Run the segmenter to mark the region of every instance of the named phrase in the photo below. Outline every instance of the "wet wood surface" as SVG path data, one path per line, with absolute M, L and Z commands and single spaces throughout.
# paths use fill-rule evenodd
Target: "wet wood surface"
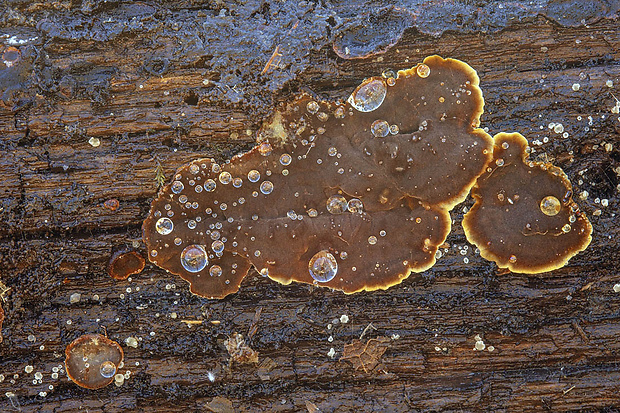
M 228 95 L 235 85 L 226 84 L 201 56 L 168 62 L 163 73 L 144 67 L 151 57 L 178 48 L 179 36 L 164 32 L 149 38 L 129 33 L 113 39 L 44 37 L 19 46 L 18 81 L 0 78 L 4 89 L 0 114 L 0 276 L 5 317 L 0 348 L 0 410 L 29 412 L 118 411 L 323 411 L 550 411 L 614 409 L 620 405 L 620 298 L 618 244 L 619 228 L 620 116 L 614 108 L 620 95 L 620 21 L 605 19 L 569 28 L 539 16 L 492 33 L 446 32 L 435 38 L 409 28 L 388 52 L 350 61 L 336 56 L 329 41 L 306 56 L 308 65 L 298 73 L 286 66 L 256 67 L 253 78 L 239 76 L 246 88 L 244 98 L 232 103 Z M 125 282 L 112 279 L 106 272 L 112 249 L 123 245 L 143 251 L 140 227 L 163 176 L 167 182 L 178 167 L 201 156 L 223 161 L 251 147 L 262 118 L 277 101 L 302 88 L 333 99 L 345 99 L 363 78 L 412 66 L 432 54 L 461 59 L 478 71 L 486 104 L 482 124 L 491 135 L 501 131 L 518 131 L 527 137 L 538 158 L 551 160 L 570 176 L 576 199 L 595 227 L 591 246 L 561 269 L 538 275 L 507 274 L 480 257 L 466 240 L 459 222 L 471 199 L 452 210 L 453 228 L 436 266 L 388 290 L 350 295 L 299 284 L 282 286 L 252 271 L 238 293 L 219 301 L 194 297 L 183 280 L 151 265 Z M 65 347 L 79 335 L 99 332 L 122 344 L 125 354 L 126 382 L 99 390 L 85 390 L 70 382 L 62 369 Z M 355 369 L 351 362 L 341 359 L 347 343 L 379 339 L 385 350 L 374 369 Z M 259 355 L 257 364 L 234 364 L 223 342 L 238 332 Z M 264 85 L 287 69 L 292 79 L 273 92 Z M 231 50 L 231 64 L 243 65 L 242 56 Z M 120 201 L 116 211 L 103 205 L 110 198 Z M 567 137 L 548 126 L 561 123 Z M 4 20 L 4 27 L 18 27 L 21 23 Z M 138 340 L 135 348 L 126 344 L 129 336 Z M 270 53 L 255 58 L 267 65 Z

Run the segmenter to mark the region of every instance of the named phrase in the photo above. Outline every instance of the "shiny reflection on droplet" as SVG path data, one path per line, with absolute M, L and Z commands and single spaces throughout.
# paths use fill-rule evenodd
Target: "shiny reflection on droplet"
M 323 283 L 331 281 L 336 276 L 338 269 L 338 265 L 334 256 L 326 250 L 322 250 L 314 255 L 309 262 L 309 272 L 313 279 Z
M 202 271 L 208 264 L 207 252 L 203 246 L 194 244 L 186 247 L 181 253 L 180 258 L 181 264 L 186 271 L 194 273 Z

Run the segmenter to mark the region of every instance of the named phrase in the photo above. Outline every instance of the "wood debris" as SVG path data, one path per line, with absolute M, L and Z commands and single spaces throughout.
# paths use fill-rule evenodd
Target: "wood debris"
M 231 357 L 230 361 L 231 365 L 234 362 L 241 364 L 258 363 L 258 352 L 254 350 L 246 344 L 245 340 L 241 334 L 234 332 L 224 344 Z
M 387 337 L 381 337 L 374 339 L 370 339 L 365 343 L 359 340 L 355 339 L 351 343 L 344 346 L 343 356 L 340 359 L 340 361 L 345 360 L 351 363 L 355 370 L 363 369 L 365 373 L 371 371 L 379 364 L 379 360 L 388 348 L 388 344 L 391 340 Z

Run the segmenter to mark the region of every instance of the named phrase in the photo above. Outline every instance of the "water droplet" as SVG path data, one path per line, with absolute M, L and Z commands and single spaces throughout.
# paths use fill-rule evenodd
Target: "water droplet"
M 274 187 L 272 182 L 270 181 L 263 181 L 260 185 L 260 191 L 264 194 L 270 194 L 273 190 Z
M 497 166 L 503 166 L 504 164 L 504 160 L 500 158 L 495 161 L 495 162 Z
M 213 192 L 216 188 L 216 183 L 213 179 L 209 179 L 207 180 L 206 180 L 204 185 L 204 189 L 209 192 Z
M 170 234 L 173 230 L 174 226 L 172 221 L 168 218 L 164 217 L 159 219 L 156 223 L 155 227 L 157 232 L 162 235 L 166 235 Z
M 217 265 L 213 265 L 210 269 L 209 272 L 212 277 L 218 277 L 222 275 L 222 269 L 221 267 Z
M 331 281 L 336 276 L 338 268 L 337 262 L 334 256 L 326 250 L 322 250 L 314 255 L 310 260 L 308 266 L 310 275 L 315 280 L 322 283 Z
M 328 150 L 328 155 L 333 157 L 337 155 L 337 149 L 334 147 L 330 147 Z
M 438 100 L 440 103 L 444 103 L 445 99 L 444 97 L 439 97 Z
M 273 149 L 270 143 L 266 142 L 262 142 L 259 146 L 258 149 L 259 153 L 263 156 L 267 156 L 270 155 Z
M 399 133 L 399 129 L 398 125 L 394 124 L 389 126 L 389 130 L 390 134 L 395 135 Z
M 344 118 L 345 114 L 345 111 L 343 107 L 339 107 L 335 110 L 334 114 L 335 118 L 342 119 L 340 118 Z
M 345 197 L 341 195 L 333 195 L 328 198 L 326 205 L 328 211 L 332 214 L 342 214 L 348 210 L 348 205 L 347 201 Z
M 358 111 L 363 112 L 370 112 L 375 110 L 380 107 L 384 100 L 387 92 L 387 89 L 384 81 L 379 79 L 374 79 L 363 83 L 354 91 L 348 99 L 349 104 Z
M 372 133 L 374 137 L 386 137 L 389 133 L 389 129 L 390 127 L 388 122 L 384 120 L 375 120 L 371 125 L 371 133 Z
M 219 181 L 223 184 L 229 184 L 232 180 L 232 176 L 229 172 L 225 171 L 219 174 Z
M 216 253 L 220 253 L 223 252 L 225 246 L 223 242 L 219 240 L 215 240 L 211 245 L 212 250 Z
M 361 200 L 356 198 L 352 198 L 348 203 L 348 210 L 352 213 L 356 213 L 361 214 L 363 211 L 363 204 Z
M 248 173 L 248 180 L 253 183 L 257 182 L 260 178 L 260 173 L 256 170 L 250 170 Z
M 184 185 L 182 182 L 178 181 L 174 181 L 171 186 L 171 189 L 174 194 L 178 194 L 179 193 L 184 189 Z
M 502 146 L 503 149 L 507 149 L 509 148 L 509 144 L 507 142 L 503 142 L 501 146 Z
M 329 116 L 328 114 L 324 112 L 321 112 L 317 114 L 317 118 L 322 122 L 326 122 L 329 118 Z
M 386 236 L 386 232 L 385 230 L 381 230 L 379 234 L 381 237 L 385 237 Z
M 291 210 L 287 212 L 287 216 L 292 220 L 296 220 L 297 219 L 297 215 L 295 211 L 293 210 Z
M 430 67 L 425 64 L 422 63 L 417 66 L 416 71 L 419 77 L 423 78 L 427 78 L 430 74 Z
M 203 191 L 203 187 L 200 185 L 196 185 L 195 188 L 195 192 L 197 193 L 201 193 Z
M 291 155 L 286 153 L 280 156 L 280 163 L 285 166 L 287 166 L 291 163 L 292 159 Z
M 317 217 L 318 215 L 318 211 L 316 209 L 312 208 L 310 208 L 307 212 L 307 213 L 309 217 Z
M 310 101 L 306 106 L 307 110 L 310 114 L 315 114 L 319 111 L 320 107 L 318 103 L 314 101 Z
M 203 246 L 194 244 L 188 246 L 181 252 L 180 259 L 181 263 L 183 267 L 186 271 L 194 273 L 202 271 L 208 264 L 207 252 Z
M 174 240 L 174 244 L 178 246 L 179 245 L 182 243 L 182 239 L 178 237 L 177 236 Z
M 561 208 L 561 203 L 556 197 L 552 196 L 547 196 L 541 200 L 540 204 L 540 208 L 543 213 L 548 216 L 555 216 L 560 212 Z
M 517 257 L 515 255 L 511 255 L 509 258 L 509 262 L 511 263 L 515 263 L 517 261 Z
M 570 224 L 566 224 L 562 227 L 562 231 L 565 233 L 567 233 L 571 231 L 571 229 L 572 229 Z
M 196 174 L 198 173 L 200 169 L 198 165 L 194 164 L 191 164 L 189 169 L 192 174 Z
M 348 257 L 348 253 L 344 251 L 343 250 L 340 254 L 340 258 L 343 260 L 344 260 Z
M 376 236 L 370 236 L 368 239 L 368 243 L 371 245 L 375 245 L 377 243 L 377 239 Z
M 116 373 L 117 367 L 116 369 L 116 365 L 112 362 L 110 361 L 106 361 L 101 364 L 100 368 L 100 372 L 101 376 L 105 378 L 109 378 L 113 377 Z
M 196 227 L 196 221 L 194 220 L 189 220 L 187 225 L 189 229 L 195 229 Z
M 221 172 L 221 168 L 219 164 L 213 164 L 211 169 L 213 174 L 219 174 Z
M 188 199 L 186 195 L 180 195 L 179 198 L 179 202 L 183 204 L 185 204 L 188 200 Z
M 234 187 L 237 188 L 241 187 L 242 185 L 242 179 L 240 178 L 234 178 L 232 182 Z

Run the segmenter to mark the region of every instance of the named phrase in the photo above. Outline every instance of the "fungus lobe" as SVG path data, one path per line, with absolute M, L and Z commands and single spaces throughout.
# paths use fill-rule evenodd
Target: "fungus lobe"
M 123 359 L 123 351 L 118 343 L 104 336 L 97 334 L 88 334 L 79 337 L 67 346 L 65 352 L 66 356 L 65 365 L 69 379 L 80 386 L 89 389 L 98 389 L 109 385 L 113 380 L 119 366 Z
M 113 278 L 120 280 L 127 279 L 130 275 L 139 274 L 144 269 L 145 263 L 144 257 L 136 251 L 123 246 L 114 250 L 110 258 L 108 265 L 108 274 Z
M 221 165 L 210 159 L 200 159 L 180 168 L 171 183 L 162 188 L 143 224 L 143 235 L 151 262 L 191 282 L 191 292 L 205 297 L 220 298 L 236 291 L 252 265 L 262 274 L 284 284 L 295 281 L 325 286 L 349 293 L 387 288 L 400 282 L 412 272 L 422 271 L 434 265 L 436 250 L 444 241 L 450 229 L 449 210 L 463 200 L 491 158 L 492 138 L 478 127 L 484 104 L 476 72 L 462 61 L 431 56 L 417 66 L 391 76 L 366 79 L 345 103 L 320 101 L 303 92 L 287 103 L 281 103 L 259 132 L 257 146 Z
M 527 139 L 517 133 L 500 133 L 494 136 L 494 160 L 472 189 L 472 195 L 476 202 L 463 218 L 463 227 L 468 240 L 478 247 L 483 258 L 495 261 L 500 268 L 506 268 L 519 273 L 537 273 L 549 271 L 564 266 L 570 258 L 586 248 L 591 240 L 592 227 L 586 216 L 572 199 L 573 192 L 569 180 L 561 169 L 548 163 L 528 161 Z

